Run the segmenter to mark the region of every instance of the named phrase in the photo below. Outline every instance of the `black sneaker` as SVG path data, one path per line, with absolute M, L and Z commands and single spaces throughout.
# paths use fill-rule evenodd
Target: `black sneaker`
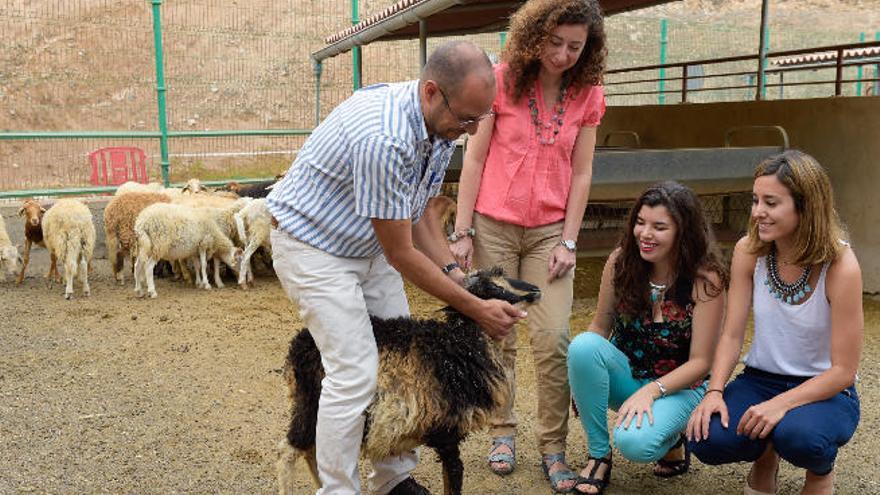
M 396 485 L 387 495 L 431 495 L 427 489 L 414 480 L 414 478 L 410 476 Z

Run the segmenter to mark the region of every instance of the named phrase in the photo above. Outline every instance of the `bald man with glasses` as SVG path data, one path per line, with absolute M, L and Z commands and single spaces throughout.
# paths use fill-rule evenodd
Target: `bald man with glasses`
M 455 263 L 437 219 L 423 213 L 430 198 L 437 196 L 455 147 L 454 141 L 464 133 L 473 134 L 491 111 L 496 86 L 492 66 L 484 52 L 469 42 L 443 43 L 430 57 L 419 80 L 392 84 L 380 84 L 360 89 L 330 113 L 306 141 L 286 175 L 267 198 L 267 206 L 278 222 L 271 236 L 275 270 L 289 298 L 295 302 L 320 351 L 325 372 L 319 404 L 316 437 L 317 468 L 322 486 L 316 495 L 351 495 L 361 493 L 357 465 L 364 425 L 364 412 L 375 394 L 378 366 L 378 353 L 368 315 L 386 318 L 410 315 L 401 276 L 475 320 L 492 338 L 503 338 L 525 313 L 503 301 L 478 299 L 459 286 L 464 274 Z M 370 482 L 372 492 L 381 495 L 423 495 L 429 493 L 409 475 L 418 460 L 416 452 L 374 462 Z

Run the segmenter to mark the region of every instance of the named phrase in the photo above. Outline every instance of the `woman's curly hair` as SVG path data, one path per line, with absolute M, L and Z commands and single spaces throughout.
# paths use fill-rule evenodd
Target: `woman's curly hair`
M 616 301 L 625 313 L 635 315 L 650 314 L 652 304 L 649 297 L 649 280 L 652 264 L 641 258 L 637 239 L 633 232 L 642 206 L 654 207 L 665 206 L 677 229 L 677 236 L 673 244 L 675 248 L 672 254 L 672 269 L 675 279 L 667 291 L 671 299 L 682 308 L 691 303 L 694 284 L 699 281 L 703 284 L 698 294 L 704 294 L 710 298 L 718 297 L 727 287 L 729 282 L 729 273 L 721 258 L 709 221 L 706 217 L 701 202 L 691 189 L 675 181 L 663 181 L 655 184 L 646 189 L 632 207 L 618 244 L 620 252 L 615 263 L 613 284 Z M 701 275 L 701 270 L 717 273 L 722 285 L 716 285 Z
M 580 88 L 590 85 L 597 85 L 602 83 L 607 52 L 603 16 L 598 0 L 529 0 L 511 17 L 508 40 L 502 58 L 508 65 L 505 77 L 505 90 L 512 95 L 514 101 L 519 100 L 536 81 L 540 67 L 540 58 L 545 44 L 553 29 L 561 25 L 586 25 L 588 30 L 586 44 L 576 64 L 563 75 L 563 83 L 573 88 Z

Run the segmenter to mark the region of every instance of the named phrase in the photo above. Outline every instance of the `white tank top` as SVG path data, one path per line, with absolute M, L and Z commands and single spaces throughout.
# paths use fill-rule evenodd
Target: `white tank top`
M 828 263 L 823 264 L 819 278 L 810 296 L 804 303 L 797 305 L 786 304 L 772 295 L 765 284 L 768 275 L 766 257 L 758 257 L 754 271 L 753 282 L 754 336 L 752 345 L 744 361 L 747 366 L 773 373 L 796 376 L 815 376 L 830 368 L 831 330 L 831 312 L 825 289 L 825 282 Z

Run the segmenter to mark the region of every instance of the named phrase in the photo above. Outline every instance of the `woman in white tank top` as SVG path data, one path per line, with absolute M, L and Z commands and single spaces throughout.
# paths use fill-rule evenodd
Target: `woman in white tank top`
M 749 234 L 737 243 L 733 255 L 727 314 L 715 356 L 708 391 L 688 422 L 687 434 L 694 454 L 707 465 L 746 461 L 754 463 L 743 487 L 746 495 L 776 494 L 776 476 L 780 458 L 806 470 L 803 493 L 833 493 L 834 463 L 838 449 L 853 436 L 861 414 L 854 384 L 863 341 L 862 279 L 858 261 L 844 238 L 844 232 L 834 208 L 830 179 L 813 157 L 791 149 L 758 165 L 755 176 Z M 725 387 L 737 363 L 742 349 L 750 304 L 754 311 L 755 333 L 743 373 Z

